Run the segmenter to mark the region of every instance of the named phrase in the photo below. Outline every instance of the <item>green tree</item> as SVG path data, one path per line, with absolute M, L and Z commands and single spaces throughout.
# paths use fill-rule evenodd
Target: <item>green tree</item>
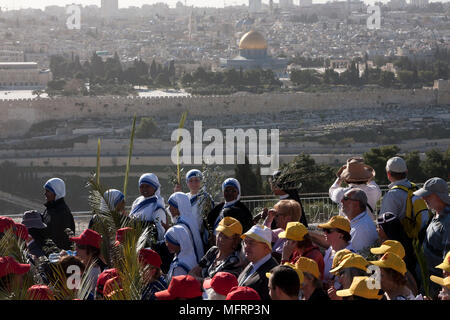
M 327 68 L 323 76 L 323 82 L 326 84 L 338 84 L 339 82 L 339 73 L 338 73 L 332 69 Z
M 318 192 L 327 192 L 329 188 L 335 179 L 335 169 L 327 165 L 320 165 L 316 164 L 314 159 L 309 154 L 302 154 L 297 156 L 287 164 L 283 164 L 280 168 L 282 174 L 277 182 L 282 186 L 282 189 L 299 189 L 303 192 L 307 193 Z
M 376 174 L 375 179 L 378 184 L 383 185 L 390 183 L 387 178 L 385 169 L 386 165 L 388 159 L 392 157 L 397 156 L 401 149 L 396 146 L 384 146 L 379 148 L 373 148 L 369 151 L 363 154 L 363 156 L 365 163 L 371 166 L 375 170 Z
M 314 70 L 310 70 L 306 69 L 307 70 L 293 70 L 290 75 L 290 78 L 293 83 L 297 85 L 304 85 L 309 86 L 315 84 L 319 84 L 320 82 L 319 74 Z
M 91 60 L 90 62 L 92 75 L 95 77 L 102 78 L 105 76 L 105 68 L 103 60 L 94 52 L 91 58 Z
M 387 88 L 388 88 L 392 87 L 395 82 L 395 75 L 393 72 L 385 71 L 381 71 L 379 80 L 379 84 L 384 87 Z
M 407 87 L 412 87 L 415 81 L 414 80 L 414 72 L 412 71 L 405 70 L 401 70 L 396 74 L 398 74 L 398 78 L 400 82 L 401 83 Z
M 136 137 L 141 139 L 150 138 L 155 136 L 159 133 L 159 129 L 152 117 L 143 117 L 140 122 L 136 129 Z
M 407 153 L 404 158 L 407 165 L 408 171 L 408 179 L 414 182 L 423 182 L 427 179 L 426 178 L 421 165 L 420 155 L 418 151 L 412 151 L 414 152 Z
M 181 79 L 181 83 L 184 87 L 188 87 L 191 86 L 194 80 L 191 74 L 189 73 L 184 73 Z
M 447 164 L 444 157 L 444 154 L 438 150 L 432 149 L 426 153 L 426 159 L 420 164 L 427 179 L 434 177 L 439 177 L 444 179 L 448 179 L 449 172 L 447 170 Z
M 157 70 L 157 65 L 154 59 L 153 58 L 150 68 L 150 75 L 153 80 L 155 80 L 157 75 L 158 69 Z
M 247 156 L 246 155 L 244 164 L 237 164 L 234 169 L 235 173 L 234 175 L 236 179 L 240 182 L 241 186 L 241 196 L 259 195 L 263 193 L 262 187 L 262 183 L 260 177 L 258 178 L 256 173 L 253 171 L 252 167 L 249 163 Z

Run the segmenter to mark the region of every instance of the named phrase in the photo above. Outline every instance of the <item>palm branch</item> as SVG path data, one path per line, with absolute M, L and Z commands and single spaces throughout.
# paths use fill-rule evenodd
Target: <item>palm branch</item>
M 133 120 L 132 126 L 130 139 L 128 156 L 126 168 L 124 181 L 123 192 L 125 198 L 127 193 L 128 179 L 130 169 L 132 153 L 133 149 L 134 138 L 135 134 L 136 122 L 136 115 L 135 113 Z
M 420 244 L 419 240 L 416 238 L 412 240 L 412 243 L 413 247 L 420 269 L 423 289 L 425 293 L 425 296 L 429 297 L 430 296 L 429 287 L 429 275 L 428 268 L 425 256 L 424 255 L 423 248 Z
M 180 121 L 178 129 L 177 146 L 177 180 L 178 184 L 181 184 L 181 180 L 180 163 L 180 150 L 181 134 L 181 130 L 184 126 L 184 124 L 186 120 L 187 115 L 187 111 L 184 111 L 182 115 Z
M 23 275 L 21 281 L 16 277 L 11 277 L 11 280 L 9 290 L 0 290 L 0 300 L 23 300 L 27 299 L 27 289 L 41 280 L 38 272 L 35 266 L 31 263 L 30 267 L 30 271 Z M 12 227 L 4 232 L 3 236 L 0 240 L 0 256 L 9 256 L 15 259 L 18 263 L 25 264 L 29 263 L 27 256 L 28 250 L 26 246 L 26 242 L 15 234 Z

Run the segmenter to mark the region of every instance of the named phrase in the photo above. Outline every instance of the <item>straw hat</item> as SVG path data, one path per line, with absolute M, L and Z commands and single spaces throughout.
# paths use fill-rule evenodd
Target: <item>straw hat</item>
M 349 183 L 354 182 L 367 181 L 375 176 L 375 170 L 368 165 L 364 164 L 364 159 L 356 157 L 352 157 L 347 160 L 347 164 L 341 167 L 337 173 L 337 176 L 342 179 Z

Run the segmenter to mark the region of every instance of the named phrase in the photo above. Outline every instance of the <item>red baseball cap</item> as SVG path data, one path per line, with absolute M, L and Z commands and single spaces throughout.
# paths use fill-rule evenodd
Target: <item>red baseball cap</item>
M 70 240 L 80 245 L 87 245 L 100 249 L 100 246 L 102 238 L 100 234 L 95 231 L 90 229 L 87 229 L 83 231 L 83 232 L 80 236 L 76 237 L 70 237 Z
M 0 257 L 0 278 L 5 276 L 9 274 L 24 274 L 28 272 L 30 268 L 30 264 L 21 264 L 17 262 L 14 258 L 7 256 L 5 257 Z
M 110 268 L 112 269 L 107 269 L 102 272 L 98 277 L 97 279 L 96 290 L 99 293 L 103 295 L 104 293 L 104 289 L 107 281 L 112 278 L 118 276 L 118 273 L 116 269 L 114 268 Z
M 105 297 L 111 297 L 115 294 L 120 291 L 123 291 L 120 279 L 118 276 L 116 276 L 107 280 L 105 284 L 103 292 Z
M 216 292 L 221 295 L 225 296 L 229 293 L 232 288 L 238 286 L 238 282 L 236 276 L 230 273 L 226 272 L 218 272 L 210 279 L 206 279 L 203 283 L 203 288 L 207 289 L 211 288 Z
M 147 265 L 151 265 L 155 267 L 160 268 L 162 261 L 160 255 L 155 251 L 151 249 L 145 248 L 144 248 L 140 250 L 139 255 L 139 260 L 142 264 Z
M 261 300 L 261 299 L 257 291 L 256 292 L 253 288 L 247 287 L 241 287 L 237 286 L 233 288 L 232 288 L 230 292 L 226 295 L 226 300 Z
M 28 230 L 26 226 L 22 224 L 18 223 L 16 223 L 15 226 L 15 234 L 19 237 L 24 240 L 27 240 L 29 233 L 28 235 Z
M 130 227 L 127 227 L 119 229 L 116 232 L 116 236 L 115 240 L 116 240 L 114 244 L 116 246 L 123 242 L 124 240 L 125 234 L 131 230 L 134 230 Z
M 7 230 L 14 227 L 15 225 L 15 223 L 13 219 L 8 217 L 0 216 L 0 232 L 4 233 Z
M 189 275 L 182 275 L 173 277 L 167 290 L 156 292 L 155 296 L 157 300 L 173 300 L 179 298 L 191 299 L 202 296 L 202 292 L 201 285 L 199 281 L 193 277 Z
M 27 289 L 27 295 L 30 300 L 54 300 L 54 295 L 50 288 L 46 285 L 34 285 Z

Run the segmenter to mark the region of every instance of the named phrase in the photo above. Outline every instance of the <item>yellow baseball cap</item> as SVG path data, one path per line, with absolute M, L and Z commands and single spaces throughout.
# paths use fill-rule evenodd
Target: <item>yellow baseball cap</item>
M 405 275 L 406 271 L 407 271 L 405 262 L 399 256 L 394 253 L 390 252 L 386 252 L 380 259 L 381 260 L 374 261 L 370 261 L 368 262 L 372 264 L 383 268 L 390 268 L 402 274 L 403 275 Z
M 331 269 L 333 269 L 337 267 L 340 263 L 344 257 L 346 255 L 351 253 L 353 252 L 347 249 L 343 249 L 338 251 L 337 251 L 334 256 L 332 263 Z
M 291 268 L 295 271 L 296 271 L 298 276 L 299 278 L 300 284 L 301 286 L 304 280 L 304 275 L 302 271 L 293 264 L 287 262 L 283 264 L 283 266 L 287 266 Z M 267 278 L 270 278 L 272 274 L 272 270 L 271 272 L 267 272 L 266 275 Z
M 360 269 L 364 271 L 367 271 L 367 267 L 370 263 L 363 257 L 355 253 L 349 253 L 344 256 L 338 266 L 330 270 L 330 273 L 334 273 L 342 269 L 349 268 L 356 268 Z
M 367 282 L 370 278 L 366 276 L 355 276 L 350 287 L 351 288 L 336 291 L 336 295 L 342 297 L 346 297 L 355 295 L 361 297 L 368 299 L 374 299 L 379 300 L 384 296 L 379 294 L 379 289 L 368 289 Z
M 228 237 L 232 237 L 233 235 L 238 234 L 239 236 L 242 235 L 243 229 L 243 228 L 240 222 L 236 219 L 232 217 L 228 216 L 222 219 L 216 229 L 217 232 L 220 232 L 224 234 Z
M 288 222 L 286 228 L 286 230 L 282 232 L 277 236 L 280 238 L 285 238 L 291 240 L 298 241 L 302 241 L 304 240 L 304 236 L 308 233 L 308 230 L 302 223 L 298 222 Z
M 282 265 L 284 265 L 288 266 L 295 270 L 297 273 L 299 277 L 300 284 L 301 286 L 304 281 L 304 275 L 302 271 L 303 270 L 301 270 L 295 265 L 291 263 L 287 262 Z
M 450 250 L 446 255 L 443 262 L 440 264 L 435 267 L 443 270 L 447 272 L 450 272 Z
M 300 257 L 296 262 L 295 264 L 296 268 L 300 270 L 304 273 L 308 273 L 314 276 L 315 278 L 320 279 L 320 273 L 318 265 L 314 260 L 304 257 Z
M 403 246 L 399 241 L 393 240 L 385 240 L 380 247 L 372 248 L 370 249 L 371 253 L 381 255 L 386 253 L 387 252 L 392 252 L 396 254 L 401 258 L 403 259 L 405 256 L 405 250 Z
M 441 278 L 433 275 L 431 276 L 430 277 L 431 281 L 432 281 L 442 286 L 448 288 L 446 289 L 450 289 L 450 276 L 445 277 L 447 278 Z
M 351 229 L 350 222 L 346 217 L 337 215 L 338 216 L 333 216 L 327 223 L 321 224 L 318 225 L 318 228 L 329 229 L 333 229 L 333 228 L 342 230 L 347 232 L 349 234 Z

